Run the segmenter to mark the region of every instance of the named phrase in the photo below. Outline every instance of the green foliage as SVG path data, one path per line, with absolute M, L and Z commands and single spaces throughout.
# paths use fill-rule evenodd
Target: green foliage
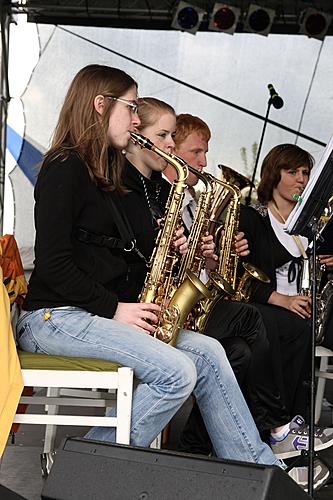
M 241 147 L 240 149 L 240 153 L 244 168 L 244 175 L 249 178 L 251 179 L 252 177 L 258 149 L 258 143 L 254 142 L 251 147 L 251 150 L 249 154 L 246 147 Z M 259 179 L 259 175 L 257 172 L 256 179 L 256 183 Z

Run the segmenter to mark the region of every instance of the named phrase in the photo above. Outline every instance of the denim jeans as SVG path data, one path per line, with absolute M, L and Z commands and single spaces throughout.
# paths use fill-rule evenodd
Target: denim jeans
M 183 330 L 179 334 L 176 349 L 152 337 L 140 330 L 112 319 L 102 318 L 75 307 L 61 307 L 52 309 L 42 309 L 30 312 L 22 311 L 17 326 L 17 340 L 21 349 L 32 352 L 38 352 L 54 355 L 92 357 L 110 360 L 133 368 L 136 377 L 141 381 L 134 392 L 130 442 L 135 446 L 148 446 L 170 420 L 193 391 L 217 455 L 222 458 L 273 465 L 279 463 L 269 447 L 261 439 L 222 347 L 217 340 L 194 332 Z M 92 439 L 115 441 L 114 429 L 98 427 L 91 429 L 87 436 Z

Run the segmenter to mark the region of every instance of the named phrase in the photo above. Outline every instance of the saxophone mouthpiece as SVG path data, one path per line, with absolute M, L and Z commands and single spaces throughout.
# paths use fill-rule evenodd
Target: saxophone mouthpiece
M 303 198 L 299 195 L 295 193 L 294 192 L 293 197 L 298 203 L 301 203 L 303 200 Z
M 138 145 L 142 148 L 152 149 L 154 146 L 152 142 L 147 138 L 140 134 L 133 132 L 129 132 L 131 137 L 132 142 L 137 145 Z

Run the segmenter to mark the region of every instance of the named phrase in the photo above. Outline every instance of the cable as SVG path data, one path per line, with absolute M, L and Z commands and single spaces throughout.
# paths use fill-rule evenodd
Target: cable
M 236 109 L 252 116 L 264 122 L 265 117 L 229 101 L 216 96 L 193 85 L 178 79 L 154 68 L 125 55 L 111 49 L 99 43 L 89 39 L 68 29 L 58 25 L 57 28 L 74 36 L 122 58 L 160 75 L 188 88 Z M 302 133 L 275 121 L 268 119 L 267 122 L 268 123 L 312 142 L 322 146 L 326 146 L 326 143 Z
M 305 112 L 305 111 L 313 84 L 315 76 L 318 66 L 323 46 L 324 42 L 324 40 L 322 40 L 319 51 L 318 52 L 316 61 L 313 72 L 308 90 L 303 106 L 298 128 L 298 133 L 300 129 L 302 124 Z M 297 144 L 298 139 L 298 135 L 296 135 L 295 144 Z

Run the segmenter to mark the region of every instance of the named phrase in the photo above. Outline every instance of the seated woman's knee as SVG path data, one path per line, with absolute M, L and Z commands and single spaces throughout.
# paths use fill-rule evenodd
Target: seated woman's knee
M 197 373 L 195 365 L 192 361 L 184 355 L 185 361 L 179 367 L 179 371 L 178 375 L 179 379 L 177 384 L 182 387 L 185 392 L 186 390 L 189 396 L 192 392 L 197 382 Z

